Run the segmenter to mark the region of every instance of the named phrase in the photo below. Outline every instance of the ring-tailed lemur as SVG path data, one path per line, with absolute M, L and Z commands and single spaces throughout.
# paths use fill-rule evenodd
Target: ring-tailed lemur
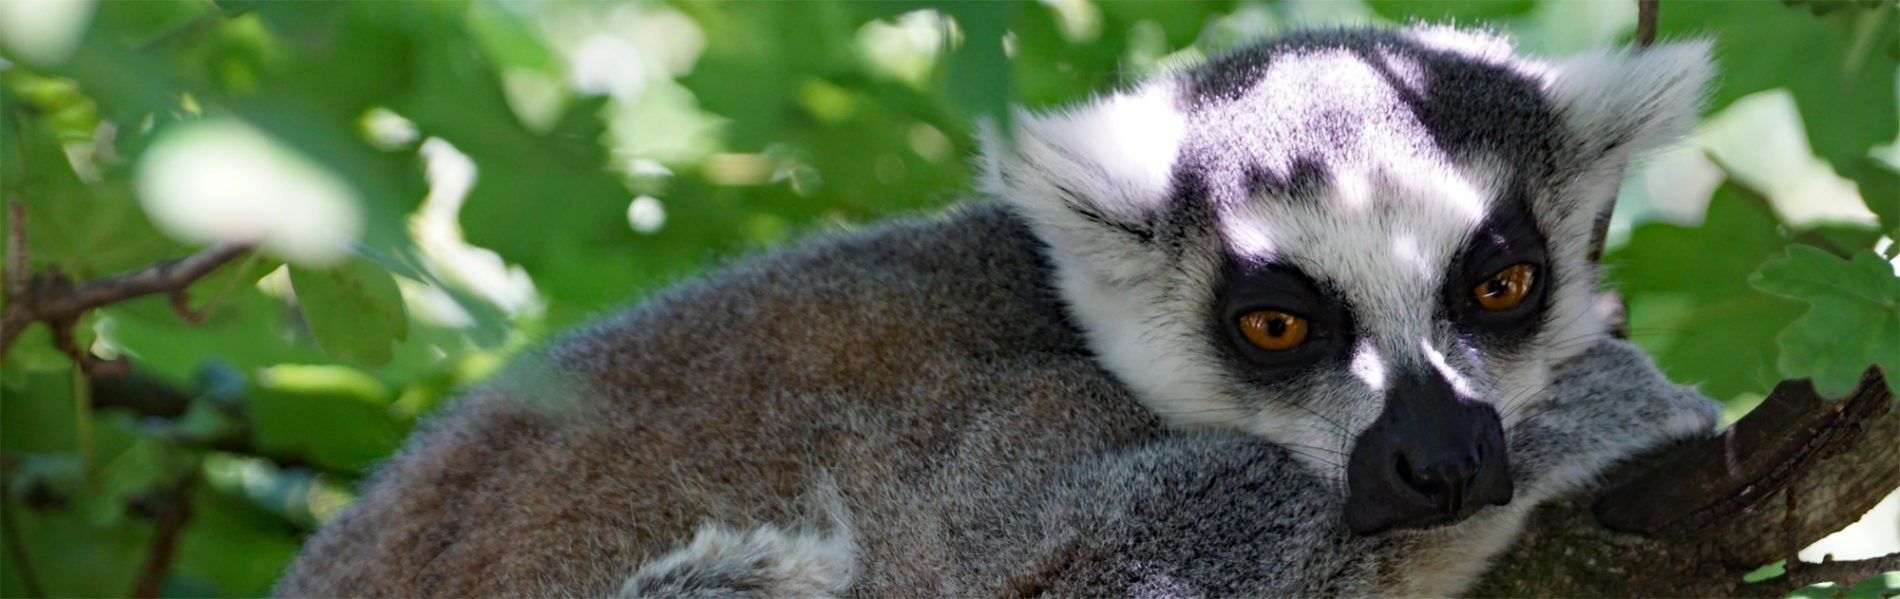
M 1705 44 L 1685 44 L 1536 61 L 1489 35 L 1438 28 L 1309 32 L 1254 46 L 1060 114 L 1021 114 L 1012 136 L 992 136 L 985 156 L 988 203 L 788 249 L 682 287 L 553 345 L 440 416 L 379 472 L 360 501 L 312 540 L 277 590 L 286 595 L 823 594 L 933 591 L 954 594 L 1121 589 L 1457 592 L 1510 540 L 1529 505 L 1582 483 L 1609 461 L 1712 426 L 1707 400 L 1668 387 L 1631 349 L 1604 341 L 1588 247 L 1631 156 L 1670 140 L 1690 125 L 1708 68 Z M 1601 344 L 1628 364 L 1606 369 L 1578 355 Z M 1576 381 L 1551 385 L 1554 366 L 1578 361 Z

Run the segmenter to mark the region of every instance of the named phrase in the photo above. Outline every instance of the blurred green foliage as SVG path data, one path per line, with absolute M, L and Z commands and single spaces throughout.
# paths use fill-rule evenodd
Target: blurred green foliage
M 477 381 L 514 350 L 718 263 L 804 234 L 942 206 L 967 195 L 975 121 L 1008 121 L 1010 103 L 1049 108 L 1289 27 L 1418 19 L 1492 23 L 1539 52 L 1559 53 L 1629 39 L 1635 2 L 1474 1 L 957 3 L 932 1 L 541 4 L 495 0 L 343 3 L 185 0 L 118 2 L 0 0 L 1 195 L 24 205 L 29 265 L 86 280 L 187 254 L 222 232 L 250 231 L 265 248 L 191 287 L 203 323 L 185 322 L 162 296 L 92 310 L 73 331 L 82 348 L 132 364 L 129 376 L 86 376 L 58 351 L 46 326 L 34 326 L 5 353 L 0 435 L 4 509 L 0 596 L 255 595 L 265 592 L 306 533 L 350 503 L 353 485 L 443 399 Z M 1712 36 L 1722 63 L 1709 113 L 1776 89 L 1793 99 L 1791 152 L 1819 157 L 1820 178 L 1845 177 L 1847 210 L 1821 222 L 1791 219 L 1803 198 L 1757 190 L 1751 172 L 1729 177 L 1694 151 L 1688 156 L 1721 184 L 1701 194 L 1684 174 L 1652 168 L 1650 191 L 1625 190 L 1626 216 L 1606 263 L 1632 310 L 1632 332 L 1672 376 L 1743 406 L 1783 378 L 1815 376 L 1826 390 L 1845 389 L 1868 363 L 1900 366 L 1900 288 L 1890 236 L 1900 229 L 1900 184 L 1894 170 L 1899 7 L 1887 0 L 1662 3 L 1663 36 Z

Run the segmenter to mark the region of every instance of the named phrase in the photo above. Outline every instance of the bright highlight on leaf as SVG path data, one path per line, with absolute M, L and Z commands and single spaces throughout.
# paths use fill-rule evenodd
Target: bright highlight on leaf
M 181 125 L 160 135 L 137 166 L 136 183 L 141 204 L 154 223 L 168 235 L 188 242 L 245 241 L 259 243 L 262 250 L 298 265 L 323 266 L 338 263 L 365 226 L 357 195 L 345 180 L 309 158 L 235 119 L 215 118 Z
M 0 48 L 26 60 L 42 64 L 52 64 L 64 61 L 77 47 L 95 10 L 95 0 L 0 0 Z
M 1822 395 L 1839 396 L 1854 388 L 1866 366 L 1878 364 L 1888 376 L 1889 388 L 1897 388 L 1893 378 L 1900 375 L 1900 279 L 1893 266 L 1872 251 L 1860 250 L 1848 262 L 1809 245 L 1790 246 L 1786 256 L 1766 263 L 1751 278 L 1751 283 L 1761 290 L 1807 302 L 1811 308 L 1776 336 L 1781 348 L 1779 367 L 1787 377 L 1810 377 Z

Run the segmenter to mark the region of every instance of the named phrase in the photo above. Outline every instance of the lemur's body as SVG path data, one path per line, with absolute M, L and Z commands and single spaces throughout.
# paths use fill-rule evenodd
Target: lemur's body
M 1585 247 L 1628 156 L 1677 132 L 1700 83 L 1700 50 L 1668 49 L 1640 58 L 1605 53 L 1558 66 L 1516 59 L 1496 40 L 1440 30 L 1307 36 L 1252 50 L 1059 117 L 1027 117 L 1011 148 L 992 148 L 989 191 L 1010 205 L 976 205 L 781 252 L 685 287 L 558 344 L 454 407 L 380 472 L 359 504 L 317 536 L 278 590 L 284 594 L 512 595 L 699 592 L 703 594 L 1145 592 L 1453 593 L 1468 584 L 1536 502 L 1579 485 L 1607 462 L 1711 425 L 1707 402 L 1673 388 L 1619 345 L 1599 347 L 1618 367 L 1552 385 L 1551 368 L 1602 344 Z M 1513 303 L 1469 304 L 1514 263 L 1526 265 Z
M 703 521 L 745 530 L 765 523 L 791 527 L 811 511 L 807 497 L 832 483 L 846 500 L 859 556 L 905 555 L 904 560 L 859 559 L 860 576 L 916 581 L 942 573 L 948 558 L 893 547 L 948 550 L 934 513 L 908 503 L 938 499 L 923 491 L 936 479 L 976 474 L 943 470 L 959 453 L 1000 449 L 965 446 L 974 439 L 1014 442 L 1017 461 L 998 460 L 987 467 L 1056 469 L 1068 457 L 1155 439 L 1160 428 L 1092 359 L 1049 288 L 1040 249 L 1020 220 L 993 206 L 797 249 L 666 294 L 632 313 L 550 348 L 556 376 L 584 388 L 558 388 L 550 395 L 591 399 L 554 408 L 522 400 L 549 396 L 500 388 L 463 399 L 418 442 L 378 475 L 383 480 L 306 551 L 328 559 L 303 559 L 288 594 L 382 590 L 403 595 L 543 594 L 559 589 L 583 595 L 610 593 L 639 565 L 689 540 Z M 932 327 L 948 318 L 982 325 L 981 330 Z M 974 434 L 1003 426 L 1018 434 Z

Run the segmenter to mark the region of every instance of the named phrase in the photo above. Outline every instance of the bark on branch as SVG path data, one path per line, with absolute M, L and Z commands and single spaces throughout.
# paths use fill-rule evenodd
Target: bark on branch
M 1598 493 L 1547 506 L 1534 515 L 1526 534 L 1474 591 L 1474 596 L 1783 596 L 1791 589 L 1822 581 L 1851 583 L 1882 568 L 1894 569 L 1900 555 L 1864 561 L 1806 564 L 1790 561 L 1788 576 L 1745 585 L 1742 575 L 1847 526 L 1900 486 L 1900 413 L 1878 370 L 1870 369 L 1857 389 L 1845 399 L 1831 401 L 1818 396 L 1806 381 L 1783 382 L 1758 408 L 1719 435 L 1636 460 L 1612 473 Z

